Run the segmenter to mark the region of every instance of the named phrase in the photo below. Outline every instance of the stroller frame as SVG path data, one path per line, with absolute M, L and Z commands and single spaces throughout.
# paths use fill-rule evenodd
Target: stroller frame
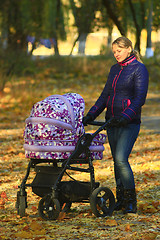
M 114 196 L 112 192 L 109 188 L 105 187 L 99 187 L 99 183 L 95 182 L 93 162 L 91 158 L 91 153 L 89 148 L 93 139 L 98 133 L 107 128 L 107 122 L 99 122 L 93 121 L 88 124 L 99 126 L 99 129 L 92 134 L 88 133 L 84 133 L 79 139 L 75 148 L 71 155 L 68 159 L 52 159 L 30 159 L 27 169 L 26 174 L 21 184 L 17 193 L 17 199 L 16 203 L 17 213 L 21 217 L 25 216 L 25 210 L 27 207 L 27 196 L 26 187 L 32 187 L 32 189 L 37 189 L 41 191 L 40 189 L 51 189 L 43 196 L 42 192 L 42 198 L 39 203 L 38 210 L 39 214 L 43 219 L 48 220 L 55 220 L 58 218 L 60 211 L 65 211 L 69 210 L 72 202 L 90 202 L 91 209 L 95 216 L 99 217 L 108 216 L 112 215 L 115 205 L 115 200 Z M 31 168 L 35 168 L 39 163 L 53 163 L 52 169 L 58 171 L 56 179 L 54 176 L 53 183 L 48 185 L 38 184 L 34 183 L 34 180 L 31 184 L 27 184 L 27 182 Z M 86 182 L 78 181 L 73 178 L 68 174 L 67 174 L 73 181 L 61 181 L 63 177 L 66 170 L 70 170 L 89 173 L 90 175 L 90 182 Z M 84 196 L 75 196 L 77 193 L 74 194 L 74 197 L 70 197 L 66 194 L 63 194 L 63 189 L 66 187 L 72 188 L 68 191 L 73 193 L 74 189 L 75 191 L 73 183 L 76 182 L 75 188 L 80 186 Z M 73 164 L 88 164 L 88 168 L 86 168 L 71 166 Z M 85 153 L 85 158 L 78 158 L 83 153 Z M 60 162 L 62 167 L 57 167 Z M 66 203 L 65 207 L 63 207 L 63 203 Z

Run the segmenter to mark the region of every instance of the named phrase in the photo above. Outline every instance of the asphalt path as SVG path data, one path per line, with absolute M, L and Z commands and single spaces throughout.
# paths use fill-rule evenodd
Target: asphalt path
M 156 133 L 160 133 L 160 116 L 149 116 L 151 117 L 147 116 L 143 116 L 142 119 L 142 121 L 141 126 L 146 129 L 151 130 L 152 130 Z

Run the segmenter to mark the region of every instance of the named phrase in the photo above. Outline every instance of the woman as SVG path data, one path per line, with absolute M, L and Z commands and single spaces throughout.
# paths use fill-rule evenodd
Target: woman
M 117 61 L 117 63 L 111 67 L 107 82 L 100 96 L 94 105 L 83 119 L 84 125 L 93 120 L 107 107 L 105 118 L 108 123 L 107 134 L 114 162 L 114 169 L 116 184 L 116 196 L 117 200 L 115 210 L 119 210 L 124 209 L 124 213 L 137 213 L 137 204 L 134 178 L 132 170 L 130 165 L 128 159 L 139 133 L 141 120 L 141 106 L 145 103 L 148 87 L 148 78 L 149 78 L 147 69 L 141 61 L 137 52 L 133 50 L 131 41 L 125 37 L 118 37 L 112 44 L 112 48 L 114 56 Z

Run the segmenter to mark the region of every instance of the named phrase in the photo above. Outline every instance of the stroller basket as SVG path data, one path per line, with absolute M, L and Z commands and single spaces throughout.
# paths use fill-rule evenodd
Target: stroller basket
M 32 183 L 32 191 L 37 195 L 41 197 L 42 197 L 51 192 L 53 185 L 55 182 L 58 176 L 62 170 L 63 169 L 59 167 L 45 166 L 36 166 L 35 169 L 36 175 Z
M 37 174 L 36 175 L 32 183 L 32 191 L 37 195 L 41 197 L 43 197 L 51 192 L 53 185 L 57 179 L 58 176 L 62 170 L 62 168 L 49 166 L 36 166 L 35 170 Z M 88 199 L 90 192 L 91 186 L 90 182 L 86 182 L 78 181 L 74 180 L 76 181 L 66 181 L 60 182 L 59 187 L 59 198 L 62 202 L 66 202 L 70 201 L 72 202 L 77 201 L 75 202 L 80 201 L 84 199 Z M 100 183 L 96 183 L 96 187 L 98 187 Z

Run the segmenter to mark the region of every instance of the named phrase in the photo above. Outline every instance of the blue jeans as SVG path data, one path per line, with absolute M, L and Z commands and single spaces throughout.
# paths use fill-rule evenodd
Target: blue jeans
M 115 128 L 117 127 L 115 127 L 107 129 L 108 139 L 110 146 L 114 162 L 114 169 L 116 184 L 118 186 L 123 186 L 125 190 L 126 189 L 134 189 L 135 187 L 134 176 L 130 165 L 128 161 L 128 158 L 132 150 L 134 144 L 138 136 L 140 128 L 140 124 L 129 124 L 125 127 Z

